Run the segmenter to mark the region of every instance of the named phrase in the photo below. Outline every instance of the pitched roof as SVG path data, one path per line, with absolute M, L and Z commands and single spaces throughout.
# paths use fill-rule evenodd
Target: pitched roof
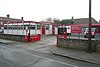
M 72 19 L 74 20 L 74 24 L 88 24 L 89 23 L 89 19 L 87 18 L 81 18 L 77 19 Z M 91 18 L 92 25 L 93 24 L 98 24 L 98 22 L 93 18 Z
M 20 19 L 10 18 L 4 17 L 0 17 L 1 22 L 2 21 L 6 21 L 17 22 L 22 22 L 22 20 Z

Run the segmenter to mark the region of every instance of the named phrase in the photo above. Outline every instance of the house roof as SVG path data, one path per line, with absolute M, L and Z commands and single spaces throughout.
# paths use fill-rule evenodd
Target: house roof
M 10 18 L 4 17 L 0 17 L 0 21 L 6 21 L 17 22 L 22 22 L 22 20 L 20 19 Z
M 89 18 L 80 18 L 78 19 L 72 19 L 74 20 L 74 24 L 88 24 L 89 22 Z M 91 18 L 92 25 L 93 24 L 98 24 L 98 22 L 93 18 Z

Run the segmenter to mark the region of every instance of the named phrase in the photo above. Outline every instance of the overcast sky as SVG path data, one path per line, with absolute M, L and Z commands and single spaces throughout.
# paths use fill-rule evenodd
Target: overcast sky
M 21 19 L 19 18 L 24 17 L 24 20 L 26 20 L 39 21 L 48 17 L 63 19 L 69 19 L 73 16 L 75 18 L 88 18 L 89 8 L 88 10 L 89 4 L 89 0 L 0 0 L 0 16 L 4 17 L 8 14 L 10 14 L 11 19 L 12 18 L 16 18 Z M 100 18 L 100 0 L 92 0 L 92 17 L 96 19 L 98 21 Z

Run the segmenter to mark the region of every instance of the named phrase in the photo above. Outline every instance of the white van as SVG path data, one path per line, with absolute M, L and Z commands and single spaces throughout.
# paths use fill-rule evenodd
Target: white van
M 87 27 L 84 32 L 84 38 L 87 38 L 89 35 L 89 29 Z M 95 38 L 95 36 L 96 28 L 91 28 L 91 37 L 94 38 Z

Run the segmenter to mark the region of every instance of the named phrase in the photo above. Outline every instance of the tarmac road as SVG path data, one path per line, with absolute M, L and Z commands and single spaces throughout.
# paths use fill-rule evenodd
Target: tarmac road
M 55 43 L 56 39 L 54 36 L 47 36 L 43 38 L 42 39 L 42 40 L 37 42 L 31 43 L 19 43 L 19 42 L 17 43 L 16 41 L 15 45 L 13 42 L 13 44 L 3 45 L 5 44 L 0 44 L 0 65 L 1 65 L 0 67 L 100 67 L 100 65 L 93 64 L 79 61 L 68 58 L 63 57 L 54 55 L 51 54 L 50 50 L 50 46 L 54 46 L 56 42 Z
M 69 64 L 66 64 L 62 62 L 57 61 L 47 58 L 39 56 L 34 54 L 30 54 L 30 53 L 18 50 L 17 50 L 3 46 L 0 46 L 0 67 L 77 67 L 77 66 Z
M 8 45 L 0 44 L 0 67 L 100 67 L 100 65 L 93 64 L 84 62 L 78 61 L 71 59 L 59 56 L 57 56 L 50 54 L 37 51 L 20 48 L 18 48 Z
M 13 63 L 9 61 L 4 59 L 3 55 L 0 51 L 0 67 L 14 67 L 14 64 Z

